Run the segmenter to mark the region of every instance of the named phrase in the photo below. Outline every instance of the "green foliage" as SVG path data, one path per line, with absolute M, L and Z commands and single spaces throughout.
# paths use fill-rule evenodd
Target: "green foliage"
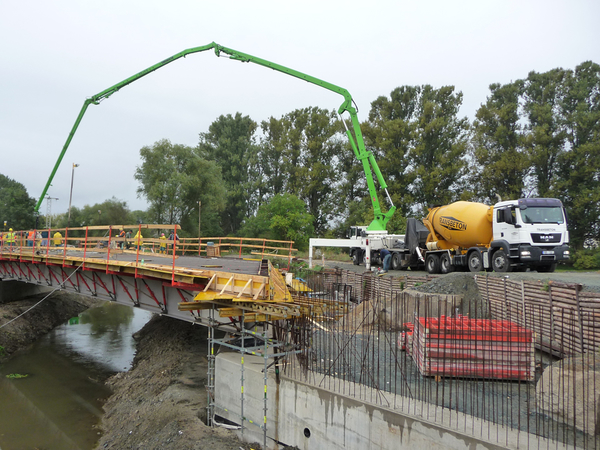
M 565 71 L 561 69 L 555 69 L 545 73 L 530 72 L 524 83 L 523 97 L 524 101 L 524 115 L 528 118 L 527 133 L 524 138 L 524 145 L 529 155 L 530 169 L 536 185 L 537 195 L 541 197 L 546 197 L 551 195 L 552 184 L 555 179 L 555 174 L 558 168 L 558 157 L 564 150 L 566 135 L 566 131 L 562 124 L 562 116 L 555 113 L 563 100 L 565 90 L 564 85 Z
M 0 346 L 0 357 L 5 356 L 6 354 L 5 348 L 2 346 Z
M 480 107 L 476 114 L 476 119 L 474 123 L 474 131 L 472 152 L 475 165 L 472 169 L 470 179 L 470 185 L 474 187 L 475 198 L 484 201 L 495 203 L 497 194 L 504 199 L 517 199 L 523 196 L 525 188 L 525 178 L 529 171 L 529 159 L 523 145 L 523 126 L 520 122 L 519 101 L 523 91 L 523 82 L 518 81 L 506 85 L 494 84 L 490 85 L 491 93 L 485 104 Z
M 467 164 L 464 159 L 468 136 L 469 124 L 467 118 L 458 118 L 459 109 L 462 103 L 462 93 L 454 93 L 454 86 L 445 86 L 439 89 L 433 89 L 430 85 L 422 86 L 418 111 L 419 115 L 416 127 L 416 142 L 410 157 L 415 176 L 411 190 L 422 215 L 426 214 L 427 207 L 438 204 L 445 204 L 457 200 L 459 191 L 459 183 L 465 174 Z
M 294 195 L 288 194 L 274 196 L 269 202 L 262 205 L 259 209 L 256 216 L 247 220 L 241 231 L 242 235 L 249 237 L 258 237 L 279 240 L 291 240 L 295 242 L 296 246 L 299 250 L 303 250 L 307 248 L 309 239 L 313 236 L 314 230 L 313 225 L 313 217 L 307 211 L 305 203 Z
M 380 97 L 372 103 L 368 122 L 364 124 L 365 143 L 377 156 L 381 170 L 387 182 L 392 199 L 398 208 L 401 217 L 413 213 L 424 214 L 428 206 L 447 203 L 458 199 L 460 179 L 465 175 L 467 163 L 464 158 L 468 142 L 469 121 L 465 118 L 458 118 L 459 109 L 462 102 L 462 93 L 455 93 L 452 85 L 436 89 L 428 85 L 422 86 L 403 86 L 392 91 L 389 98 Z
M 420 88 L 412 86 L 404 86 L 394 89 L 390 94 L 390 98 L 381 96 L 371 103 L 368 122 L 361 124 L 366 147 L 375 155 L 393 201 L 398 208 L 397 215 L 408 215 L 415 200 L 410 193 L 410 187 L 417 175 L 412 171 L 406 170 L 410 165 L 410 153 L 415 144 L 415 131 L 416 127 L 418 102 Z
M 149 222 L 169 224 L 180 224 L 183 230 L 182 236 L 190 235 L 197 236 L 199 208 L 199 201 L 202 201 L 202 235 L 220 235 L 222 231 L 218 216 L 225 206 L 226 193 L 219 166 L 213 161 L 209 161 L 200 157 L 194 148 L 170 143 L 167 139 L 156 142 L 152 147 L 144 147 L 139 151 L 143 164 L 136 169 L 135 177 L 140 183 L 137 194 L 146 198 L 151 204 L 148 214 Z
M 8 374 L 7 373 L 6 378 L 11 379 L 19 379 L 28 377 L 28 374 L 21 374 L 15 373 L 13 374 Z
M 225 186 L 225 204 L 221 211 L 221 225 L 224 232 L 228 234 L 236 234 L 240 228 L 244 219 L 252 212 L 250 201 L 251 197 L 251 184 L 249 170 L 249 165 L 257 151 L 254 134 L 258 125 L 248 116 L 242 116 L 239 112 L 234 115 L 221 116 L 211 124 L 207 133 L 200 133 L 200 140 L 197 149 L 198 154 L 203 158 L 216 163 L 220 167 Z M 214 214 L 211 220 L 215 220 Z
M 30 229 L 35 226 L 34 215 L 35 200 L 29 196 L 24 185 L 3 175 L 0 174 L 0 227 L 3 227 L 4 221 L 7 221 L 6 230 L 12 228 L 15 230 L 21 230 Z
M 338 183 L 343 177 L 340 171 L 339 159 L 342 154 L 349 151 L 342 143 L 340 125 L 334 112 L 313 107 L 295 110 L 278 120 L 271 117 L 268 121 L 263 121 L 261 125 L 264 134 L 259 151 L 252 167 L 252 172 L 259 175 L 255 181 L 258 197 L 263 199 L 285 192 L 295 195 L 306 203 L 309 212 L 314 218 L 315 234 L 322 235 L 325 231 L 329 222 L 339 214 L 340 210 Z
M 498 194 L 504 199 L 514 199 L 524 196 L 547 196 L 561 198 L 570 218 L 568 224 L 572 247 L 582 250 L 585 240 L 600 239 L 600 66 L 590 61 L 578 65 L 575 70 L 555 69 L 542 73 L 530 72 L 527 78 L 504 85 L 493 84 L 487 101 L 477 112 L 472 154 L 475 164 L 471 184 L 474 188 L 469 197 L 495 202 L 494 194 Z
M 584 249 L 575 251 L 571 256 L 571 262 L 574 268 L 580 270 L 600 270 L 600 248 L 595 248 L 593 249 Z
M 600 240 L 600 65 L 588 61 L 581 64 L 573 71 L 567 71 L 564 78 L 564 95 L 560 111 L 561 119 L 566 135 L 566 142 L 563 152 L 558 155 L 558 166 L 554 188 L 555 195 L 562 199 L 569 214 L 569 228 L 572 248 L 582 249 L 586 240 Z
M 102 225 L 129 225 L 138 223 L 138 221 L 128 208 L 127 203 L 116 198 L 112 198 L 93 205 L 85 205 L 83 208 L 71 207 L 71 214 L 70 227 L 80 227 Z M 67 227 L 68 217 L 68 213 L 66 212 L 55 216 L 52 223 L 54 228 L 62 228 Z M 68 235 L 74 237 L 84 237 L 85 231 L 80 231 L 74 231 Z M 95 233 L 90 234 L 95 236 Z

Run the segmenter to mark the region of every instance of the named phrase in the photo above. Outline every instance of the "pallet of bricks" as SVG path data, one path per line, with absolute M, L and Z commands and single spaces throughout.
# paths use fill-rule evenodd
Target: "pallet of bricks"
M 472 319 L 460 315 L 455 318 L 441 316 L 437 318 L 416 317 L 414 327 L 410 352 L 421 374 L 425 376 L 459 377 L 516 380 L 533 380 L 535 376 L 533 332 L 510 321 L 486 319 Z

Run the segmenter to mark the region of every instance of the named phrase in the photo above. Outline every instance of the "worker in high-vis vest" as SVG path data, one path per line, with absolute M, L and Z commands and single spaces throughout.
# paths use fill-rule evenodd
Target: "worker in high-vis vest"
M 62 246 L 62 235 L 58 230 L 53 236 L 54 246 L 58 247 L 61 246 Z
M 9 231 L 6 236 L 5 240 L 6 244 L 10 247 L 13 247 L 15 244 L 15 233 L 14 233 L 12 228 L 10 228 Z
M 140 231 L 138 229 L 138 231 L 134 237 L 134 243 L 137 249 L 140 250 L 140 249 L 143 244 L 143 237 Z

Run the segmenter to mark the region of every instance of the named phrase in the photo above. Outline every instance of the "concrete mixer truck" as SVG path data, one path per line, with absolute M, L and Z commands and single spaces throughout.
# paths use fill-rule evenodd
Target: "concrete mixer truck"
M 557 263 L 569 259 L 569 238 L 565 211 L 560 200 L 549 198 L 526 198 L 517 200 L 500 202 L 493 206 L 477 203 L 460 201 L 452 204 L 431 208 L 423 223 L 430 233 L 421 247 L 424 255 L 425 267 L 429 274 L 448 273 L 458 269 L 465 269 L 475 273 L 484 269 L 492 269 L 497 272 L 506 272 L 530 269 L 540 272 L 551 272 L 555 270 Z

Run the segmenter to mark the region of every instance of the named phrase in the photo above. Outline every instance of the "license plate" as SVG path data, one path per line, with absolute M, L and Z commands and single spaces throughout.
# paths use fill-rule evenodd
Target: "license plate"
M 554 253 L 554 251 L 542 251 L 542 254 L 545 255 L 553 255 Z

